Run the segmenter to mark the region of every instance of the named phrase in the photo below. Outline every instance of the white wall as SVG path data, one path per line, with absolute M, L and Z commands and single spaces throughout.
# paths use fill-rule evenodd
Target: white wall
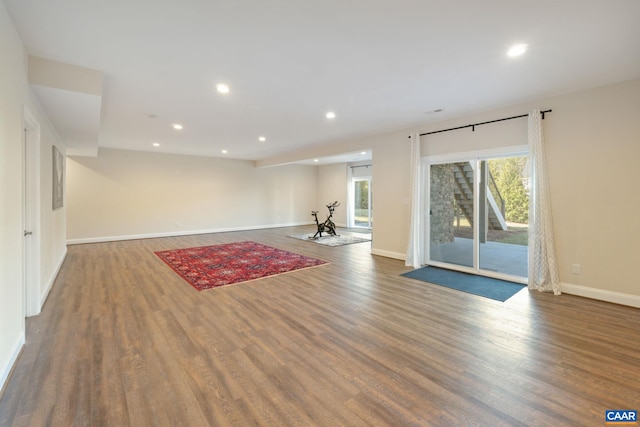
M 347 165 L 342 163 L 328 165 L 318 166 L 318 180 L 317 184 L 318 198 L 316 206 L 314 209 L 319 211 L 318 218 L 322 222 L 328 214 L 327 204 L 336 200 L 341 204 L 336 209 L 332 220 L 337 226 L 344 227 L 347 223 L 346 217 L 347 203 Z
M 64 203 L 62 208 L 53 211 L 52 206 L 53 193 L 52 189 L 53 163 L 52 146 L 56 146 L 61 153 L 65 154 L 65 146 L 61 143 L 48 119 L 37 105 L 37 101 L 32 92 L 32 98 L 40 127 L 40 213 L 40 274 L 38 294 L 37 298 L 40 305 L 44 304 L 46 298 L 61 267 L 67 252 L 66 242 L 67 230 L 67 212 L 66 187 L 63 191 Z M 67 178 L 63 177 L 63 183 Z
M 51 146 L 56 143 L 64 153 L 64 147 L 58 140 L 47 117 L 43 114 L 27 82 L 26 57 L 23 46 L 8 15 L 3 2 L 0 2 L 0 56 L 2 60 L 2 72 L 0 76 L 0 199 L 2 203 L 0 210 L 0 388 L 3 385 L 25 339 L 25 308 L 23 279 L 24 275 L 23 260 L 24 239 L 23 234 L 23 117 L 26 106 L 40 126 L 40 222 L 40 234 L 32 237 L 40 240 L 40 274 L 37 279 L 37 299 L 42 303 L 66 254 L 65 237 L 65 209 L 53 212 L 51 208 Z
M 640 80 L 616 85 L 549 100 L 549 104 L 554 110 L 545 122 L 553 213 L 561 281 L 594 289 L 640 296 L 640 288 L 636 266 L 640 256 L 640 223 L 638 216 L 640 205 L 638 185 L 640 181 Z M 573 262 L 582 265 L 582 275 L 570 274 Z M 597 293 L 592 296 L 615 296 Z
M 8 17 L 4 4 L 0 2 L 0 55 L 3 59 L 0 83 L 0 197 L 2 204 L 0 211 L 0 380 L 4 381 L 18 350 L 24 341 L 24 304 L 22 290 L 22 248 L 23 240 L 21 235 L 22 219 L 22 172 L 21 168 L 22 148 L 21 144 L 22 102 L 27 93 L 23 52 L 21 43 Z
M 310 211 L 316 208 L 316 194 L 317 166 L 292 165 L 257 169 L 253 162 L 247 161 L 109 149 L 100 149 L 97 158 L 69 157 L 67 165 L 68 237 L 70 243 L 131 238 L 282 226 L 311 223 Z
M 374 193 L 373 206 L 375 216 L 372 237 L 372 253 L 395 258 L 404 259 L 408 243 L 410 212 L 409 168 L 410 160 L 410 145 L 407 132 L 398 132 L 377 137 L 371 144 L 373 148 L 373 172 L 372 185 Z

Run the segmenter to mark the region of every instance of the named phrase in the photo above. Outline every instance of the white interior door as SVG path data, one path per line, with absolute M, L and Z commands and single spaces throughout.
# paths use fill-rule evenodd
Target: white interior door
M 39 286 L 40 266 L 40 173 L 40 139 L 39 124 L 29 112 L 25 109 L 24 123 L 25 123 L 23 139 L 23 169 L 24 173 L 23 184 L 23 229 L 24 241 L 23 268 L 24 274 L 23 281 L 25 316 L 31 316 L 39 314 L 41 310 Z

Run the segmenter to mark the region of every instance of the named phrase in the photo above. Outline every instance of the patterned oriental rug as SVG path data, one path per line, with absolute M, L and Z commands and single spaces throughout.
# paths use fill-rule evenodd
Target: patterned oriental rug
M 154 253 L 185 280 L 199 291 L 245 282 L 307 268 L 329 264 L 325 261 L 308 257 L 250 241 L 225 244 L 154 252 Z

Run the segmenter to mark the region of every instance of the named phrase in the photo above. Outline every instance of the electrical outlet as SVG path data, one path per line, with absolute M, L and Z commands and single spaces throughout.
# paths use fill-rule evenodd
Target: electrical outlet
M 581 274 L 581 264 L 573 264 L 572 267 L 572 273 L 575 274 Z

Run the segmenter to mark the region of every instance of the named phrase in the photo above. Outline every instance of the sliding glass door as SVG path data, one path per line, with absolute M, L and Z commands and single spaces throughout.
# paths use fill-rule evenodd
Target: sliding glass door
M 353 178 L 352 182 L 353 184 L 353 216 L 354 214 L 353 221 L 354 227 L 367 228 L 371 228 L 372 224 L 372 205 L 371 200 L 372 196 L 371 189 L 371 177 L 363 177 L 361 178 Z
M 527 237 L 528 233 L 528 201 L 527 182 L 524 171 L 527 158 L 522 156 L 498 158 L 472 158 L 451 162 L 430 164 L 428 168 L 429 185 L 428 246 L 428 264 L 441 266 L 483 275 L 526 280 L 528 259 Z

